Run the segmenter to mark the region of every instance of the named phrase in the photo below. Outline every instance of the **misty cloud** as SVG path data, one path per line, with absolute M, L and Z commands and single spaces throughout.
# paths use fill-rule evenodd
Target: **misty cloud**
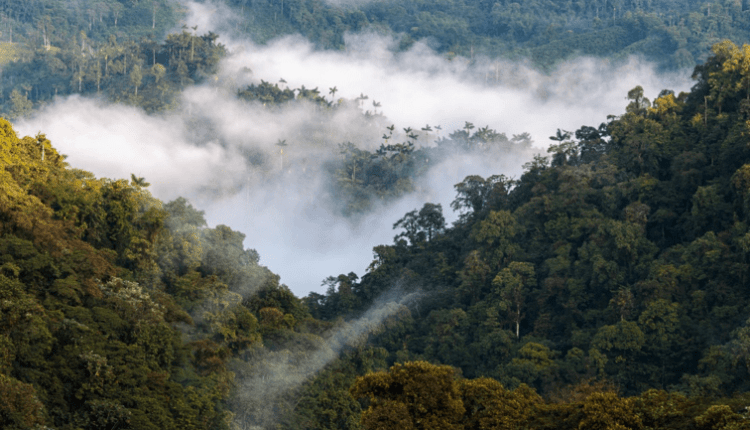
M 606 121 L 606 115 L 624 113 L 627 91 L 640 84 L 651 99 L 666 87 L 680 92 L 691 86 L 687 74 L 658 75 L 650 65 L 635 60 L 616 66 L 598 59 L 584 58 L 562 64 L 547 76 L 522 63 L 476 58 L 472 61 L 459 57 L 450 61 L 419 43 L 407 52 L 393 52 L 394 39 L 371 34 L 349 35 L 345 52 L 319 52 L 299 37 L 289 37 L 261 46 L 222 35 L 219 41 L 226 44 L 232 54 L 223 61 L 218 81 L 184 91 L 181 111 L 149 116 L 136 109 L 78 97 L 62 99 L 16 125 L 21 134 L 45 133 L 74 167 L 92 171 L 99 176 L 128 179 L 132 172 L 147 179 L 155 196 L 167 201 L 182 195 L 205 212 L 210 225 L 225 224 L 246 234 L 246 246 L 258 250 L 262 263 L 275 272 L 298 296 L 320 289 L 325 277 L 353 271 L 361 275 L 372 260 L 372 246 L 393 241 L 392 225 L 406 213 L 428 202 L 441 203 L 449 220 L 454 217 L 448 208 L 455 195 L 453 185 L 469 174 L 519 176 L 531 153 L 516 153 L 493 159 L 468 155 L 456 156 L 429 171 L 419 184 L 416 192 L 390 204 L 383 204 L 356 221 L 342 217 L 331 194 L 331 179 L 321 166 L 339 156 L 337 145 L 350 140 L 362 148 L 377 149 L 386 125 L 394 124 L 397 128 L 442 125 L 442 136 L 462 127 L 466 121 L 511 135 L 530 132 L 539 152 L 544 152 L 549 138 L 559 128 L 569 130 Z M 316 88 L 330 100 L 328 88 L 337 87 L 336 99 L 368 95 L 361 109 L 375 111 L 372 101 L 379 101 L 384 118 L 367 120 L 355 109 L 336 109 L 333 113 L 311 105 L 297 104 L 271 109 L 237 100 L 236 91 L 252 82 L 277 82 L 283 77 L 291 88 Z M 194 16 L 202 16 L 200 23 L 187 18 L 186 25 L 199 25 L 198 33 L 216 29 L 229 9 L 190 2 Z M 440 135 L 435 131 L 429 138 L 422 133 L 416 144 L 428 145 Z M 284 155 L 275 143 L 285 139 Z
M 221 147 L 214 141 L 206 141 L 199 146 L 191 143 L 184 122 L 175 116 L 160 117 L 147 115 L 137 108 L 106 103 L 98 100 L 72 96 L 42 110 L 33 118 L 19 121 L 15 126 L 21 134 L 34 135 L 39 132 L 47 135 L 60 152 L 70 156 L 68 160 L 73 167 L 91 171 L 100 176 L 115 178 L 130 178 L 131 173 L 145 177 L 152 184 L 151 191 L 159 198 L 170 200 L 189 190 L 201 189 L 208 184 L 231 184 L 230 178 L 241 174 L 244 170 L 243 164 L 233 155 L 233 150 Z

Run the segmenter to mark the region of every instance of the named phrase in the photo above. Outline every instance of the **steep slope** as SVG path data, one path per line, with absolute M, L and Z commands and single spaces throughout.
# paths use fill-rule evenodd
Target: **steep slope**
M 594 378 L 612 381 L 625 393 L 636 394 L 650 388 L 668 388 L 692 395 L 716 395 L 748 391 L 748 324 L 750 297 L 745 287 L 748 271 L 748 173 L 750 169 L 747 116 L 750 49 L 725 42 L 714 46 L 714 55 L 695 72 L 696 83 L 691 92 L 677 95 L 665 90 L 651 103 L 639 88 L 630 91 L 627 112 L 598 127 L 583 127 L 574 133 L 558 131 L 547 157 L 537 157 L 517 182 L 501 176 L 486 178 L 471 176 L 458 185 L 453 208 L 461 213 L 458 222 L 447 228 L 430 207 L 407 214 L 395 227 L 402 229 L 394 244 L 375 247 L 375 260 L 361 280 L 350 274 L 332 278 L 328 295 L 311 294 L 306 300 L 314 316 L 327 319 L 357 314 L 368 307 L 374 298 L 397 285 L 406 290 L 421 290 L 426 295 L 399 326 L 380 336 L 378 344 L 389 350 L 389 362 L 422 359 L 459 367 L 465 377 L 491 376 L 511 388 L 523 382 L 551 396 L 566 386 Z
M 312 320 L 301 302 L 266 268 L 259 265 L 256 251 L 243 249 L 243 235 L 224 226 L 208 229 L 202 214 L 182 199 L 164 205 L 149 194 L 145 180 L 134 176 L 131 181 L 94 178 L 90 173 L 70 168 L 43 135 L 19 139 L 8 122 L 1 120 L 0 133 L 0 363 L 0 428 L 21 429 L 44 426 L 62 429 L 134 428 L 139 429 L 227 428 L 233 419 L 228 400 L 238 385 L 229 369 L 262 365 L 260 358 L 280 354 L 292 361 L 318 350 L 328 325 Z

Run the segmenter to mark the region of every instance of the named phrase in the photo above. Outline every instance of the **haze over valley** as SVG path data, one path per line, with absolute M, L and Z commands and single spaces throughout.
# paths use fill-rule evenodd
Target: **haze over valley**
M 439 0 L 0 0 L 0 428 L 12 430 L 435 430 L 545 429 L 574 430 L 745 430 L 750 419 L 750 150 L 750 45 L 748 0 Z
M 232 11 L 222 5 L 186 3 L 191 12 L 183 22 L 189 27 L 197 24 L 199 32 L 215 31 L 230 54 L 219 63 L 218 80 L 187 88 L 179 95 L 180 108 L 151 116 L 136 108 L 80 96 L 62 97 L 16 125 L 21 134 L 44 133 L 67 156 L 71 164 L 104 177 L 128 178 L 132 172 L 149 180 L 153 195 L 166 201 L 183 196 L 205 211 L 209 225 L 225 224 L 246 234 L 245 246 L 258 250 L 262 263 L 281 275 L 281 281 L 302 297 L 311 291 L 325 292 L 320 282 L 329 276 L 354 271 L 361 276 L 372 260 L 372 246 L 392 242 L 393 224 L 407 212 L 429 202 L 441 204 L 448 220 L 456 219 L 449 206 L 455 197 L 454 185 L 470 174 L 520 177 L 523 165 L 536 153 L 544 154 L 557 129 L 575 130 L 584 125 L 597 126 L 627 106 L 626 92 L 639 84 L 651 98 L 665 88 L 680 92 L 690 88 L 689 69 L 659 74 L 653 64 L 634 58 L 615 63 L 586 56 L 558 64 L 550 73 L 541 73 L 524 61 L 454 58 L 449 60 L 420 42 L 404 52 L 394 52 L 395 39 L 368 32 L 347 35 L 346 51 L 320 51 L 300 37 L 285 37 L 263 45 L 221 33 L 225 19 Z M 531 149 L 498 154 L 494 157 L 464 155 L 432 165 L 414 192 L 378 205 L 357 218 L 346 218 L 331 201 L 330 181 L 320 169 L 323 160 L 338 157 L 338 144 L 350 141 L 363 148 L 376 149 L 391 123 L 400 131 L 408 126 L 418 130 L 427 124 L 443 128 L 417 138 L 416 146 L 434 146 L 434 141 L 464 127 L 466 121 L 510 136 L 530 133 Z M 332 116 L 305 105 L 269 111 L 256 103 L 245 103 L 235 97 L 241 87 L 264 80 L 275 84 L 282 79 L 281 88 L 317 88 L 329 101 L 367 96 L 360 108 L 383 116 L 367 122 L 355 108 Z M 282 169 L 276 157 L 278 140 L 286 140 L 296 161 Z M 250 151 L 262 151 L 268 163 L 253 167 L 242 155 Z M 488 74 L 500 76 L 500 82 L 486 82 Z M 318 134 L 310 140 L 312 128 Z

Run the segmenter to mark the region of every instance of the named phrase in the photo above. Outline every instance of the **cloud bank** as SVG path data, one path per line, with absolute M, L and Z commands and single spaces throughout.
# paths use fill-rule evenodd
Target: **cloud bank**
M 471 61 L 461 58 L 449 60 L 419 43 L 407 52 L 393 52 L 394 39 L 371 34 L 349 35 L 345 52 L 319 52 L 300 37 L 286 37 L 262 47 L 221 33 L 226 7 L 190 3 L 199 31 L 218 30 L 231 53 L 222 63 L 218 82 L 185 90 L 181 110 L 151 117 L 134 108 L 77 97 L 63 98 L 15 126 L 23 134 L 45 133 L 72 165 L 102 176 L 127 179 L 132 172 L 152 183 L 151 193 L 166 201 L 183 196 L 205 211 L 210 225 L 225 224 L 246 234 L 246 246 L 258 250 L 262 261 L 298 295 L 322 290 L 321 283 L 326 277 L 352 271 L 362 275 L 372 259 L 372 246 L 393 241 L 392 223 L 426 202 L 441 203 L 446 213 L 455 194 L 452 186 L 469 174 L 519 176 L 530 154 L 511 154 L 497 159 L 457 156 L 432 169 L 419 185 L 419 192 L 382 206 L 356 221 L 342 217 L 333 204 L 329 180 L 321 166 L 338 156 L 338 144 L 349 141 L 370 150 L 380 145 L 385 125 L 394 124 L 397 128 L 442 125 L 443 136 L 469 122 L 511 135 L 529 132 L 541 153 L 557 129 L 575 130 L 583 125 L 598 126 L 608 115 L 624 113 L 627 91 L 640 84 L 651 99 L 663 89 L 686 90 L 691 84 L 687 74 L 659 75 L 651 65 L 634 60 L 615 66 L 602 60 L 582 58 L 559 65 L 549 76 L 536 71 L 526 64 L 478 58 Z M 292 87 L 318 88 L 330 101 L 329 88 L 337 87 L 336 99 L 368 95 L 361 109 L 382 112 L 384 119 L 369 121 L 350 108 L 328 113 L 311 105 L 296 105 L 274 110 L 236 100 L 236 91 L 249 83 L 277 82 L 282 78 Z M 287 140 L 284 155 L 275 143 Z M 422 137 L 417 143 L 431 145 Z

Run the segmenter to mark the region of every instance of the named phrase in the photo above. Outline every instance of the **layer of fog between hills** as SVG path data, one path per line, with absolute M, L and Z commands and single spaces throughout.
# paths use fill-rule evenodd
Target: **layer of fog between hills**
M 549 76 L 536 71 L 527 64 L 477 58 L 448 60 L 420 42 L 406 52 L 394 53 L 395 39 L 373 34 L 347 35 L 347 50 L 320 52 L 300 37 L 286 37 L 260 47 L 231 33 L 231 11 L 221 5 L 189 2 L 186 25 L 198 25 L 198 33 L 216 31 L 231 53 L 222 63 L 218 79 L 185 90 L 180 108 L 164 114 L 148 116 L 139 109 L 76 96 L 61 98 L 15 126 L 21 135 L 45 133 L 73 167 L 90 171 L 101 177 L 128 178 L 132 172 L 151 183 L 150 191 L 165 202 L 182 195 L 205 212 L 210 225 L 225 224 L 246 234 L 245 245 L 258 251 L 264 263 L 298 296 L 325 289 L 320 284 L 325 277 L 353 271 L 361 276 L 372 260 L 372 246 L 393 242 L 393 223 L 426 202 L 441 203 L 448 221 L 455 219 L 449 204 L 456 197 L 453 185 L 469 174 L 519 176 L 532 153 L 512 153 L 502 157 L 456 156 L 431 169 L 418 185 L 417 191 L 393 203 L 376 206 L 370 213 L 353 221 L 342 216 L 329 187 L 331 179 L 321 167 L 326 160 L 339 156 L 338 144 L 349 141 L 372 151 L 381 144 L 386 125 L 394 124 L 397 129 L 441 125 L 443 136 L 464 126 L 465 121 L 511 135 L 530 132 L 537 152 L 544 153 L 557 128 L 574 131 L 583 125 L 599 126 L 609 114 L 622 114 L 628 102 L 625 94 L 638 84 L 644 87 L 647 97 L 655 98 L 662 89 L 687 90 L 691 84 L 688 73 L 659 75 L 652 66 L 636 59 L 614 66 L 603 60 L 584 57 L 559 65 Z M 283 80 L 280 86 L 316 88 L 330 101 L 329 88 L 337 87 L 335 98 L 354 99 L 361 94 L 369 96 L 360 109 L 383 113 L 380 121 L 365 121 L 357 109 L 340 109 L 333 115 L 311 105 L 298 104 L 277 110 L 238 101 L 236 90 L 262 79 L 273 83 Z M 421 133 L 416 145 L 432 145 L 438 134 Z M 286 140 L 285 155 L 280 154 L 279 140 Z M 394 141 L 405 141 L 402 132 Z

